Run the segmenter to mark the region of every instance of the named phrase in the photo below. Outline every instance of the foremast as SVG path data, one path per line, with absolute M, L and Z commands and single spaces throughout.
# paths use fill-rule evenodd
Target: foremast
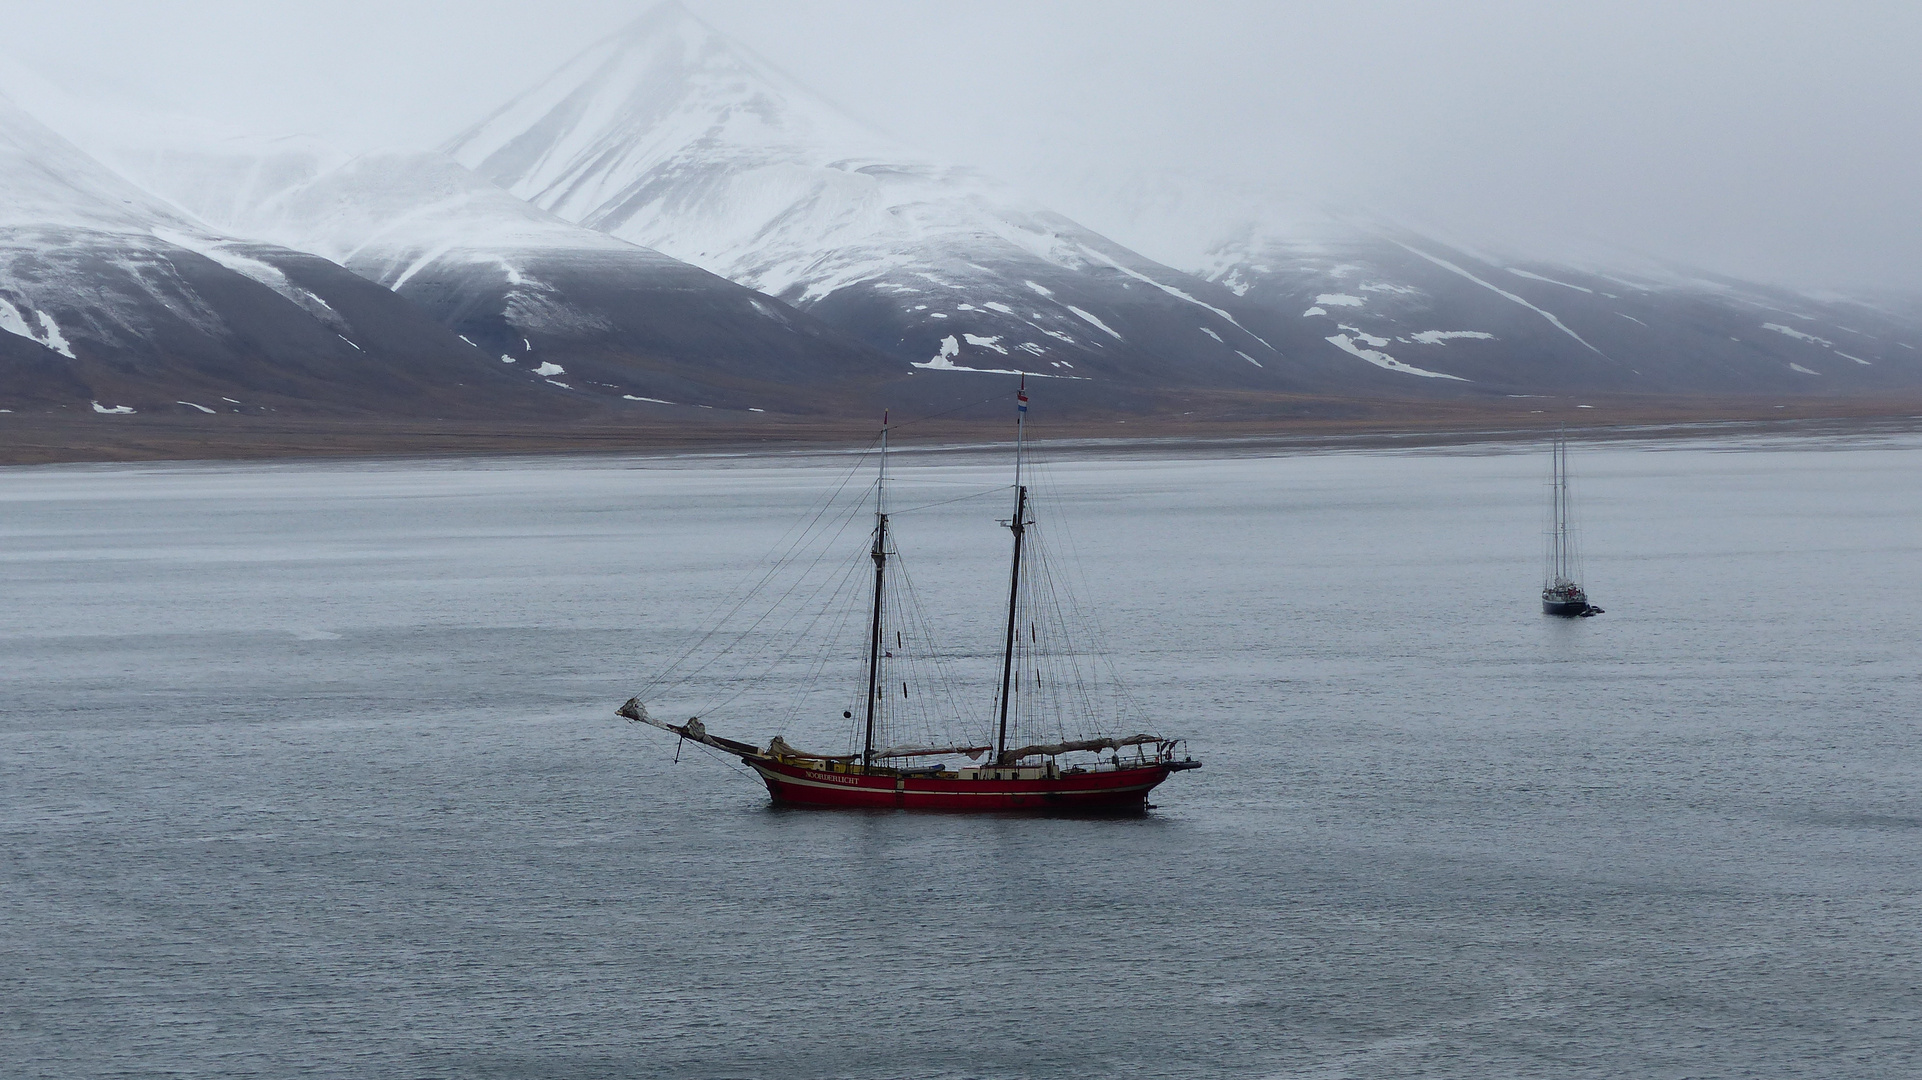
M 1013 536 L 1010 582 L 998 724 L 992 761 L 998 764 L 1006 750 L 1018 619 L 1019 588 L 1024 540 L 1027 490 L 1022 481 L 1022 460 L 1024 444 L 1025 415 L 1028 407 L 1024 374 L 1017 392 L 1017 436 L 1015 452 L 1015 482 L 1016 496 L 1015 513 L 1008 523 Z
M 862 764 L 864 770 L 871 768 L 876 750 L 875 737 L 880 695 L 880 663 L 882 654 L 887 556 L 886 550 L 888 519 L 885 509 L 886 456 L 888 437 L 887 415 L 884 411 L 884 421 L 881 435 L 879 465 L 876 487 L 876 522 L 870 554 L 874 564 L 874 584 L 871 611 L 867 696 Z

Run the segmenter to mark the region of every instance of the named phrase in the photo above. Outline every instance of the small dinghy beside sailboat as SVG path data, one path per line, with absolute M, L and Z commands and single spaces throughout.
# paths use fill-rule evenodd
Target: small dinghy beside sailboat
M 904 637 L 900 626 L 922 627 L 890 599 L 900 571 L 887 502 L 887 429 L 884 422 L 874 494 L 874 523 L 865 555 L 872 564 L 871 586 L 862 584 L 866 610 L 857 706 L 841 712 L 856 745 L 841 755 L 801 751 L 776 734 L 764 746 L 713 735 L 698 717 L 676 725 L 653 717 L 638 696 L 622 705 L 618 714 L 736 758 L 753 770 L 776 803 L 813 807 L 988 812 L 1110 813 L 1143 811 L 1150 792 L 1172 774 L 1201 766 L 1181 752 L 1182 740 L 1143 731 L 1118 709 L 1104 716 L 1087 716 L 1092 696 L 1083 652 L 1051 647 L 1041 629 L 1049 614 L 1061 614 L 1062 576 L 1035 569 L 1042 556 L 1035 543 L 1035 506 L 1022 474 L 1027 394 L 1019 390 L 1012 517 L 1003 522 L 1013 537 L 1005 619 L 999 630 L 999 681 L 988 716 L 934 741 L 893 741 L 906 726 L 895 718 L 912 698 L 900 669 L 919 636 Z M 1062 716 L 1065 704 L 1080 704 L 1083 714 L 1071 727 Z

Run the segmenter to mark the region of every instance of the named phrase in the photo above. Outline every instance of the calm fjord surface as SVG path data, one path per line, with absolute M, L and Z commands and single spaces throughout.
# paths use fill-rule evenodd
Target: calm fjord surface
M 1577 447 L 1573 456 L 1589 589 L 1606 616 L 1568 622 L 1538 614 L 1546 455 L 1485 452 L 1071 459 L 1052 466 L 1052 512 L 1064 521 L 1121 667 L 1164 730 L 1187 735 L 1206 768 L 1170 779 L 1143 819 L 1066 820 L 779 811 L 727 764 L 611 716 L 655 666 L 683 652 L 726 596 L 850 463 L 841 459 L 22 469 L 0 472 L 1 1024 L 10 1076 L 1537 1077 L 1906 1076 L 1922 1067 L 1922 748 L 1922 443 L 1909 440 Z M 895 529 L 932 614 L 989 683 L 1007 509 L 998 495 L 900 515 Z M 1004 482 L 999 460 L 903 457 L 902 508 Z M 717 686 L 716 733 L 765 739 L 752 710 L 781 701 L 779 679 Z M 789 728 L 791 742 L 838 747 L 839 713 Z

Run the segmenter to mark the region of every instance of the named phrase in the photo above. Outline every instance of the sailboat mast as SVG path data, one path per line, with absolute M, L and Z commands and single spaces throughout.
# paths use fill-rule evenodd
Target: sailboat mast
M 1017 499 L 1014 514 L 1009 523 L 1013 536 L 1013 549 L 998 726 L 995 747 L 995 763 L 999 764 L 1000 756 L 1006 748 L 1018 614 L 1019 580 L 1025 524 L 1026 486 L 1021 483 L 1021 470 L 1027 400 L 1024 375 L 1017 393 L 1017 437 L 1015 455 L 1015 484 Z
M 880 462 L 876 488 L 876 524 L 871 555 L 875 568 L 874 589 L 872 603 L 866 715 L 862 762 L 864 769 L 871 767 L 875 750 L 875 735 L 879 695 L 879 662 L 882 649 L 883 619 L 888 519 L 884 502 L 885 468 L 888 434 L 887 416 L 885 412 L 880 448 Z
M 1558 431 L 1554 449 L 1554 501 L 1555 523 L 1554 546 L 1554 572 L 1557 582 L 1568 579 L 1567 543 L 1567 502 L 1566 439 L 1565 426 Z

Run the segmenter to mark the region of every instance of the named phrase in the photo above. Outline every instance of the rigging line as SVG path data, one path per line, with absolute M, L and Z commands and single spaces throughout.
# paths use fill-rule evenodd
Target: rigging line
M 865 450 L 842 476 L 839 482 L 820 504 L 813 518 L 809 519 L 786 549 L 777 556 L 772 554 L 795 529 L 793 524 L 777 541 L 766 560 L 767 570 L 744 595 L 714 621 L 713 625 L 681 654 L 644 683 L 639 696 L 648 696 L 661 689 L 681 684 L 686 678 L 667 681 L 674 672 L 726 626 L 728 621 L 760 591 L 780 568 L 789 562 L 795 550 L 806 541 L 820 521 L 833 506 L 862 467 Z
M 801 648 L 802 643 L 813 638 L 812 631 L 819 622 L 828 616 L 831 605 L 817 608 L 814 614 L 798 634 L 785 634 L 786 626 L 780 627 L 779 636 L 787 637 L 792 643 L 765 665 L 770 668 L 777 667 Z M 837 593 L 845 590 L 850 577 L 861 568 L 860 563 L 867 553 L 862 553 L 859 557 L 849 559 L 841 577 L 833 587 L 833 591 Z M 753 684 L 744 685 L 727 698 L 707 708 L 706 714 L 718 714 L 746 694 Z M 824 585 L 807 598 L 810 602 L 824 590 Z
M 938 636 L 912 576 L 904 571 L 901 576 L 904 599 L 903 612 L 914 634 L 926 644 L 925 653 L 916 655 L 915 659 L 926 664 L 933 676 L 923 678 L 924 686 L 928 688 L 927 699 L 931 702 L 938 701 L 947 714 L 947 718 L 959 724 L 961 720 L 951 663 L 935 646 Z
M 822 691 L 825 675 L 831 663 L 844 663 L 854 652 L 853 645 L 855 640 L 853 629 L 860 613 L 852 604 L 841 606 L 836 620 L 820 640 L 812 665 L 807 674 L 802 693 L 791 702 L 787 713 L 790 723 L 799 723 L 804 702 L 810 702 Z M 840 687 L 843 696 L 836 699 L 851 716 L 855 702 L 852 698 L 845 696 L 848 686 L 844 684 Z M 847 738 L 844 742 L 844 749 L 852 750 L 852 734 L 844 731 Z
M 772 633 L 777 636 L 786 634 L 796 619 L 806 617 L 808 611 L 814 611 L 813 619 L 818 619 L 825 609 L 816 607 L 814 602 L 826 591 L 838 591 L 846 585 L 846 577 L 860 561 L 857 555 L 843 554 L 839 579 L 831 575 L 822 579 L 801 601 L 793 606 L 793 612 Z M 793 593 L 815 577 L 814 570 L 836 550 L 842 550 L 839 540 L 852 525 L 854 515 L 850 515 L 835 538 L 835 542 L 823 547 L 815 562 L 798 576 L 787 592 L 770 606 L 767 617 L 782 609 L 783 603 Z
M 915 679 L 922 684 L 925 693 L 919 700 L 919 714 L 930 742 L 935 742 L 943 731 L 936 726 L 935 715 L 937 706 L 948 714 L 941 718 L 944 728 L 950 719 L 955 725 L 947 730 L 961 730 L 961 719 L 956 702 L 952 680 L 941 656 L 934 648 L 935 633 L 912 579 L 903 565 L 899 573 L 903 602 L 901 610 L 917 636 L 929 645 L 924 655 L 910 653 L 907 658 Z M 920 675 L 916 664 L 924 661 L 932 671 L 932 679 Z
M 837 577 L 829 577 L 797 606 L 801 611 L 764 636 L 770 642 L 788 642 L 784 648 L 760 665 L 764 669 L 777 669 L 802 649 L 804 644 L 818 640 L 815 630 L 837 605 L 817 605 L 814 600 L 823 594 L 843 594 L 848 591 L 848 583 L 861 567 L 858 557 L 845 557 Z M 722 711 L 749 691 L 744 688 L 709 707 L 709 711 Z M 796 630 L 792 627 L 804 614 L 807 621 Z
M 791 596 L 815 575 L 816 570 L 832 551 L 838 550 L 839 544 L 826 545 L 812 563 L 797 576 L 792 584 L 730 642 L 686 677 L 691 679 L 748 641 L 761 624 L 774 616 Z M 822 582 L 805 598 L 811 602 L 830 583 Z M 855 515 L 851 513 L 836 535 L 836 540 L 844 534 Z M 783 630 L 799 616 L 791 614 L 781 626 Z
M 817 644 L 814 655 L 801 683 L 801 693 L 792 696 L 784 716 L 788 725 L 800 722 L 802 706 L 812 702 L 821 690 L 824 675 L 830 663 L 843 662 L 854 653 L 854 636 L 852 628 L 862 614 L 854 604 L 836 604 L 822 611 L 822 617 L 828 617 L 831 611 L 833 620 L 824 635 L 815 636 L 810 628 L 808 638 Z M 848 560 L 837 594 L 852 595 L 851 581 L 864 568 L 861 564 L 867 560 L 869 553 L 862 551 L 855 554 Z M 841 703 L 850 714 L 857 703 L 851 699 L 841 699 Z
M 733 655 L 740 655 L 743 645 L 750 641 L 755 630 L 781 608 L 781 601 L 814 574 L 821 558 L 825 558 L 826 551 L 810 565 L 781 598 L 778 598 L 749 625 L 736 633 L 728 643 L 696 668 L 681 675 L 661 688 L 668 689 L 685 685 L 723 659 Z
M 717 632 L 740 605 L 751 599 L 770 577 L 791 562 L 793 554 L 813 536 L 822 519 L 834 506 L 859 468 L 858 462 L 846 472 L 835 486 L 818 505 L 812 518 L 805 519 L 805 525 L 798 522 L 789 526 L 761 562 L 766 568 L 761 576 L 736 603 L 718 618 L 713 632 Z M 783 551 L 781 545 L 791 535 L 793 539 Z
M 1050 702 L 1061 725 L 1084 735 L 1113 733 L 1113 729 L 1141 716 L 1139 706 L 1128 693 L 1103 638 L 1099 621 L 1091 617 L 1067 577 L 1049 541 L 1053 531 L 1040 532 L 1037 544 L 1036 606 L 1048 610 L 1053 626 L 1060 628 L 1060 653 L 1037 660 L 1051 672 L 1055 691 Z
M 940 714 L 955 715 L 951 684 L 944 678 L 939 655 L 933 648 L 934 632 L 906 561 L 901 561 L 891 582 L 890 606 L 896 613 L 896 654 L 892 659 L 893 679 L 903 678 L 920 690 L 905 696 L 902 702 L 891 699 L 886 714 L 889 744 L 907 741 L 917 732 L 926 743 L 938 742 L 943 734 L 955 730 Z
M 745 628 L 735 635 L 734 639 L 696 668 L 667 685 L 678 686 L 699 675 L 723 657 L 731 653 L 780 607 L 783 601 L 811 576 L 835 545 L 830 544 L 796 577 L 795 582 Z M 840 528 L 836 531 L 835 540 L 844 534 L 849 524 L 862 507 L 857 503 L 843 519 Z M 722 619 L 730 618 L 761 588 L 758 586 Z M 718 627 L 703 638 L 703 642 L 720 632 Z M 762 581 L 772 577 L 772 571 Z
M 910 609 L 917 631 L 928 644 L 926 659 L 935 674 L 935 681 L 949 718 L 961 725 L 963 721 L 958 702 L 957 685 L 951 660 L 935 648 L 934 643 L 937 639 L 934 626 L 928 616 L 926 607 L 919 598 L 918 589 L 909 578 L 908 584 L 911 604 Z
M 1093 640 L 1085 643 L 1072 638 L 1074 631 L 1085 631 L 1088 638 L 1093 639 L 1099 636 L 1082 616 L 1073 589 L 1059 587 L 1051 564 L 1049 577 L 1050 601 L 1058 613 L 1063 626 L 1070 627 L 1069 648 L 1062 661 L 1066 669 L 1068 686 L 1079 705 L 1081 721 L 1079 729 L 1084 736 L 1094 734 L 1106 725 L 1098 713 L 1093 674 L 1084 667 L 1080 654 L 1086 648 L 1099 648 Z
M 1088 646 L 1098 669 L 1104 669 L 1118 708 L 1144 724 L 1147 719 L 1146 710 L 1121 675 L 1114 659 L 1114 650 L 1102 620 L 1095 611 L 1082 608 L 1078 595 L 1092 595 L 1091 584 L 1086 571 L 1088 563 L 1081 555 L 1069 517 L 1061 517 L 1054 522 L 1066 545 L 1072 579 L 1066 595 L 1072 614 L 1086 629 L 1090 638 Z M 1059 501 L 1059 490 L 1051 463 L 1043 461 L 1037 477 L 1050 504 Z
M 1008 489 L 1008 485 L 1003 484 L 994 488 L 965 495 L 892 512 L 893 515 L 907 514 L 979 498 L 983 498 L 992 495 L 1003 495 Z
M 1047 550 L 1049 577 L 1050 601 L 1058 613 L 1063 626 L 1069 629 L 1071 640 L 1070 665 L 1075 688 L 1083 702 L 1086 716 L 1092 717 L 1096 708 L 1092 683 L 1094 673 L 1086 670 L 1079 658 L 1083 650 L 1098 655 L 1101 650 L 1099 627 L 1082 608 L 1072 582 L 1060 582 L 1055 571 L 1057 564 L 1050 546 Z M 1073 640 L 1078 637 L 1086 640 Z
M 890 484 L 897 486 L 905 484 L 909 485 L 932 486 L 939 485 L 980 487 L 980 480 L 951 480 L 912 475 L 911 471 L 924 471 L 929 468 L 941 468 L 946 466 L 909 465 L 899 467 L 901 472 L 890 476 Z M 1003 482 L 999 487 L 1004 490 L 1010 486 Z
M 1055 634 L 1051 631 L 1049 644 L 1057 646 L 1041 657 L 1049 669 L 1050 702 L 1053 707 L 1057 724 L 1065 734 L 1072 720 L 1077 733 L 1086 734 L 1093 714 L 1092 704 L 1082 686 L 1077 654 L 1079 650 L 1075 637 L 1076 626 L 1070 621 L 1063 607 L 1060 588 L 1050 547 L 1042 543 L 1039 558 L 1041 584 L 1045 588 L 1046 606 L 1059 630 L 1060 643 L 1054 641 Z M 1076 702 L 1082 706 L 1077 717 L 1071 708 Z
M 749 779 L 758 781 L 759 777 L 752 771 L 742 767 L 725 757 L 719 754 L 712 748 L 703 743 L 695 742 L 695 747 L 721 763 L 725 767 Z
M 757 585 L 764 583 L 769 576 L 790 563 L 794 552 L 815 536 L 823 518 L 835 507 L 850 483 L 862 470 L 861 454 L 842 474 L 831 490 L 817 504 L 812 517 L 804 517 L 789 525 L 761 561 L 767 568 Z M 787 548 L 782 549 L 783 542 L 787 542 Z

